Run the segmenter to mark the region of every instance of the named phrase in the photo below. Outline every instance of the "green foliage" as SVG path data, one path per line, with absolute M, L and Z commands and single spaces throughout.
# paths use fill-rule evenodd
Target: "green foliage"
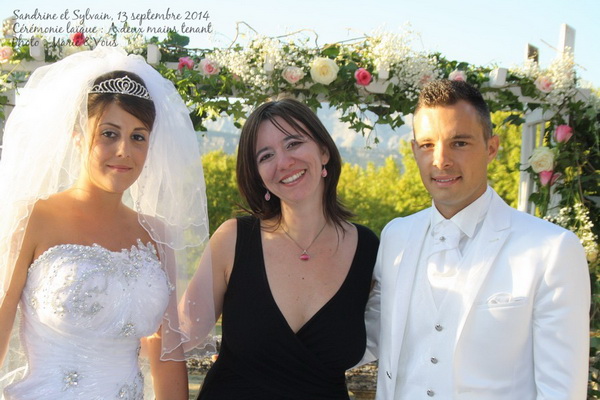
M 404 167 L 402 176 L 398 184 L 398 195 L 396 203 L 396 208 L 398 211 L 398 216 L 406 216 L 428 207 L 431 205 L 431 198 L 423 185 L 417 164 L 413 156 L 410 144 L 409 142 L 402 142 L 400 149 Z
M 397 216 L 396 203 L 398 194 L 397 185 L 400 180 L 400 168 L 391 156 L 386 161 L 384 166 L 376 167 L 371 163 L 364 169 L 357 165 L 344 164 L 338 187 L 338 192 L 341 200 L 356 216 L 353 221 L 370 227 L 377 235 L 393 217 Z
M 592 336 L 590 339 L 590 363 L 588 383 L 588 400 L 596 399 L 600 399 L 600 337 L 596 336 Z
M 495 127 L 494 134 L 498 135 L 500 139 L 500 148 L 497 157 L 490 165 L 488 171 L 488 176 L 490 184 L 503 199 L 510 205 L 516 208 L 518 203 L 518 191 L 520 176 L 519 164 L 520 160 L 521 133 L 521 129 L 512 123 L 522 120 L 522 115 L 506 112 L 497 112 L 492 115 L 492 121 Z
M 157 37 L 153 37 L 150 42 L 158 45 L 160 49 L 163 56 L 162 62 L 163 61 L 177 62 L 180 57 L 185 57 L 190 55 L 189 51 L 186 47 L 189 43 L 189 37 L 181 35 L 174 31 L 169 31 L 166 38 L 162 41 L 158 41 Z
M 379 235 L 385 225 L 394 218 L 412 214 L 430 206 L 431 198 L 423 186 L 417 165 L 412 154 L 410 143 L 403 141 L 400 148 L 401 164 L 392 157 L 386 159 L 384 165 L 378 167 L 371 163 L 365 168 L 344 162 L 338 188 L 338 193 L 341 200 L 356 216 L 353 220 L 367 226 Z M 237 191 L 235 176 L 235 156 L 216 151 L 206 154 L 203 158 L 204 171 L 207 187 L 208 205 L 211 233 L 226 220 L 236 215 L 241 200 Z M 490 167 L 490 182 L 502 197 L 511 205 L 516 205 L 519 175 L 518 164 L 520 149 L 520 128 L 510 125 L 502 125 L 500 121 L 506 119 L 508 113 L 495 113 L 492 120 L 498 125 L 495 132 L 501 136 L 502 148 L 497 158 Z
M 235 169 L 236 159 L 234 155 L 228 155 L 221 151 L 216 151 L 205 154 L 202 159 L 207 192 L 208 209 L 210 232 L 211 234 L 225 221 L 235 216 L 241 203 L 241 199 L 237 187 Z
M 4 107 L 8 102 L 8 97 L 3 95 L 0 95 L 0 120 L 1 120 L 5 119 L 4 108 Z

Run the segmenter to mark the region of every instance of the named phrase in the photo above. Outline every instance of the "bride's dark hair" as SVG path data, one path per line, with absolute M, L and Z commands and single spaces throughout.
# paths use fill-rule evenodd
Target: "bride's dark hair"
M 125 111 L 138 119 L 151 131 L 156 117 L 156 112 L 153 101 L 151 100 L 127 94 L 115 93 L 89 93 L 87 103 L 88 118 L 102 115 L 108 105 L 114 103 Z M 127 77 L 145 87 L 144 81 L 136 74 L 127 71 L 117 70 L 102 75 L 95 79 L 93 86 L 95 86 L 111 79 L 115 79 Z

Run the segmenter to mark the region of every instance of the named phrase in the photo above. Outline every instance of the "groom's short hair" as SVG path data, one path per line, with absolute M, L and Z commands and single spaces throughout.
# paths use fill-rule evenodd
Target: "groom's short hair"
M 414 114 L 416 115 L 421 108 L 425 107 L 429 108 L 441 106 L 451 106 L 463 100 L 473 106 L 478 113 L 483 130 L 484 136 L 486 140 L 492 136 L 492 123 L 489 109 L 479 90 L 466 82 L 443 79 L 441 80 L 435 80 L 430 82 L 424 86 L 419 95 L 417 105 Z

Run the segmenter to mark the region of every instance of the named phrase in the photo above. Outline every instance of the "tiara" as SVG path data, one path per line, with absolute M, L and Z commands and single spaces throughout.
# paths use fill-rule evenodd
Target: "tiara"
M 141 84 L 133 80 L 127 76 L 115 78 L 106 80 L 92 87 L 89 93 L 108 93 L 129 95 L 149 100 L 151 100 L 148 90 Z

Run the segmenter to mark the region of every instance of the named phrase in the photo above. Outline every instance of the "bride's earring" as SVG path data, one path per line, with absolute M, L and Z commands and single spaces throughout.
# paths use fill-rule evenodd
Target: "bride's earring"
M 328 173 L 325 165 L 323 165 L 321 175 L 323 178 L 327 177 Z
M 271 196 L 269 191 L 267 190 L 264 196 L 265 200 L 268 201 L 271 199 Z

